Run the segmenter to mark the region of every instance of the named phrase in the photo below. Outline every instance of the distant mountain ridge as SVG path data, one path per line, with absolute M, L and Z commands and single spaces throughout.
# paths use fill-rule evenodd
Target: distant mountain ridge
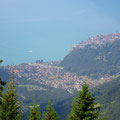
M 60 64 L 60 66 L 64 67 L 65 70 L 68 71 L 80 74 L 81 75 L 91 75 L 93 76 L 107 74 L 113 75 L 118 73 L 120 70 L 120 33 L 114 33 L 116 34 L 100 35 L 96 37 L 90 38 L 89 40 L 78 45 L 73 47 L 72 51 L 66 56 L 65 56 L 63 60 Z

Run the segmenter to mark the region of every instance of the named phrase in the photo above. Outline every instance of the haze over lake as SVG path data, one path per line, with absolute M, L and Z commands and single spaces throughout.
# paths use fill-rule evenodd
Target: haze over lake
M 36 1 L 30 0 L 19 0 L 21 1 L 13 0 L 7 0 L 5 1 L 1 0 L 0 3 L 0 43 L 1 59 L 5 62 L 1 63 L 5 65 L 10 64 L 18 64 L 24 62 L 33 62 L 38 59 L 42 59 L 46 61 L 57 60 L 61 60 L 70 50 L 72 44 L 77 44 L 81 41 L 87 40 L 90 37 L 101 34 L 120 32 L 120 15 L 119 13 L 120 9 L 119 5 L 120 1 L 116 0 L 117 1 L 111 0 L 112 1 L 105 0 L 107 1 L 101 0 L 102 1 L 86 0 L 87 1 L 79 0 L 74 1 L 72 0 L 34 0 Z

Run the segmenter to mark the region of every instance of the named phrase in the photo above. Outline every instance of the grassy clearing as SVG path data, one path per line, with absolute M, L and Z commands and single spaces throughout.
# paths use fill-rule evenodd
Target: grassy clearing
M 20 85 L 17 87 L 23 88 L 21 87 L 26 87 L 28 91 L 39 90 L 41 89 L 41 87 L 36 85 Z

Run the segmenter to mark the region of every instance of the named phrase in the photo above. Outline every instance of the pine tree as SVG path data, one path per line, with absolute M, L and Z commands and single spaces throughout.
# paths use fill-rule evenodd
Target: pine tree
M 28 120 L 41 120 L 40 116 L 41 118 L 41 116 L 39 104 L 38 104 L 33 101 L 33 103 L 30 107 L 30 112 L 29 113 Z
M 0 106 L 2 104 L 2 100 L 3 94 L 2 93 L 4 89 L 4 87 L 6 84 L 6 82 L 2 81 L 0 77 Z M 0 64 L 2 61 L 3 60 L 0 60 Z
M 57 114 L 52 105 L 50 101 L 48 101 L 48 105 L 46 107 L 46 112 L 44 112 L 44 120 L 58 120 Z
M 0 116 L 1 120 L 22 120 L 22 115 L 21 106 L 21 102 L 18 101 L 16 90 L 14 78 L 14 73 L 13 73 L 10 79 L 10 81 L 8 85 L 8 87 L 6 91 L 6 93 L 4 93 L 2 101 Z
M 92 97 L 92 95 L 90 91 L 89 92 L 89 88 L 87 84 L 86 83 L 82 86 L 82 90 L 80 92 L 79 90 L 78 96 L 74 98 L 74 100 L 71 112 L 69 116 L 69 120 L 93 120 L 97 119 L 99 114 L 98 110 L 100 109 L 100 105 L 101 104 L 97 103 L 94 102 L 95 98 L 96 97 Z

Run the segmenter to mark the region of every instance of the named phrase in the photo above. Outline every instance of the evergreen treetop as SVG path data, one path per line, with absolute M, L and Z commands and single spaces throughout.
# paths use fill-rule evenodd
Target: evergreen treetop
M 1 120 L 22 120 L 22 115 L 21 106 L 21 102 L 19 102 L 17 96 L 15 87 L 14 74 L 15 73 L 13 73 L 10 79 L 10 81 L 8 85 L 7 89 L 4 95 L 3 96 L 0 115 Z
M 44 120 L 58 120 L 57 114 L 52 105 L 50 101 L 48 101 L 48 105 L 46 107 L 46 112 L 44 112 Z
M 41 118 L 41 116 L 39 104 L 38 104 L 33 101 L 33 103 L 30 107 L 30 111 L 28 116 L 28 120 L 41 120 L 40 116 Z
M 82 86 L 82 90 L 78 92 L 78 96 L 74 98 L 74 101 L 72 106 L 72 110 L 69 116 L 69 120 L 96 120 L 94 119 L 98 118 L 99 113 L 98 111 L 100 108 L 100 104 L 94 102 L 95 98 L 96 97 L 92 97 L 92 95 L 90 91 L 89 92 L 89 87 L 86 83 Z

